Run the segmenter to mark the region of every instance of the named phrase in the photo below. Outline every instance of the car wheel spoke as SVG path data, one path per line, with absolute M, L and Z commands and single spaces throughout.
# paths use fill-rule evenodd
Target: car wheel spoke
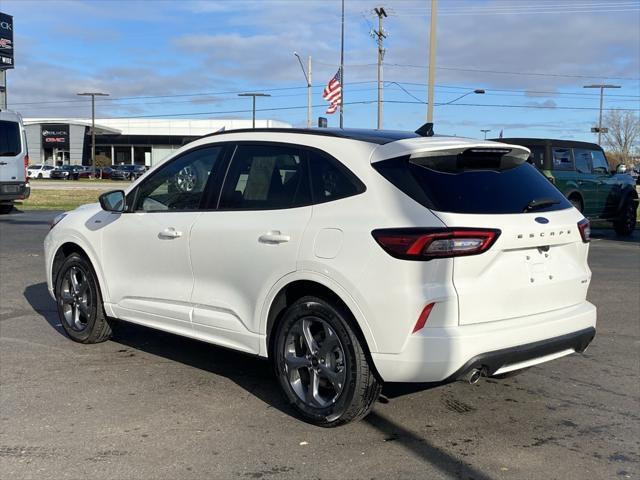
M 285 356 L 285 362 L 289 370 L 289 371 L 293 371 L 298 370 L 301 368 L 308 368 L 310 365 L 310 361 L 305 357 L 298 356 L 291 354 Z
M 311 326 L 313 322 L 310 318 L 304 318 L 302 321 L 302 330 L 304 342 L 308 352 L 311 353 L 315 353 L 319 350 L 316 342 L 311 331 Z

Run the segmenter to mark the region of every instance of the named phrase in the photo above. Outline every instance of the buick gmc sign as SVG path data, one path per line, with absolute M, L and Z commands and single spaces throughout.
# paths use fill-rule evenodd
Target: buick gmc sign
M 0 12 L 0 70 L 14 68 L 14 46 L 13 41 L 14 37 L 13 32 L 13 17 L 7 14 Z
M 60 149 L 69 149 L 69 124 L 51 124 L 49 125 L 42 125 L 41 129 L 42 145 L 44 147 L 54 147 Z

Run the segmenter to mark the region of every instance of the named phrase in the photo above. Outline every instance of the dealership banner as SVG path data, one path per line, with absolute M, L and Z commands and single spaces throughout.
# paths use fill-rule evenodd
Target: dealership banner
M 13 17 L 4 13 L 0 12 L 0 70 L 14 68 L 14 46 L 13 41 L 14 37 L 13 32 Z
M 69 124 L 61 124 L 57 125 L 53 124 L 41 125 L 42 141 L 42 146 L 46 148 L 47 147 L 68 150 L 69 148 Z

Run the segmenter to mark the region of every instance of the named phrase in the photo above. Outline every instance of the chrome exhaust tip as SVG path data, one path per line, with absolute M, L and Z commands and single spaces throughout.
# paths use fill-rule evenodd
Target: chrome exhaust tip
M 480 379 L 482 375 L 482 370 L 475 368 L 474 367 L 467 375 L 467 379 L 468 383 L 472 385 L 477 383 Z

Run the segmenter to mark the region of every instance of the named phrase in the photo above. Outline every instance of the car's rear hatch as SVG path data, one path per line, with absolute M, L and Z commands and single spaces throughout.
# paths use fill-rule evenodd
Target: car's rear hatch
M 20 124 L 16 121 L 5 119 L 0 114 L 0 182 L 24 182 L 25 178 L 24 149 Z
M 454 257 L 453 280 L 459 303 L 459 323 L 463 325 L 522 317 L 560 309 L 581 303 L 585 300 L 591 274 L 586 259 L 588 250 L 577 225 L 583 218 L 550 182 L 526 161 L 529 152 L 521 147 L 484 143 L 477 145 L 463 145 L 442 150 L 417 151 L 374 163 L 374 167 L 395 185 L 437 215 L 448 228 L 494 229 L 500 231 L 498 238 L 488 250 L 476 255 Z

